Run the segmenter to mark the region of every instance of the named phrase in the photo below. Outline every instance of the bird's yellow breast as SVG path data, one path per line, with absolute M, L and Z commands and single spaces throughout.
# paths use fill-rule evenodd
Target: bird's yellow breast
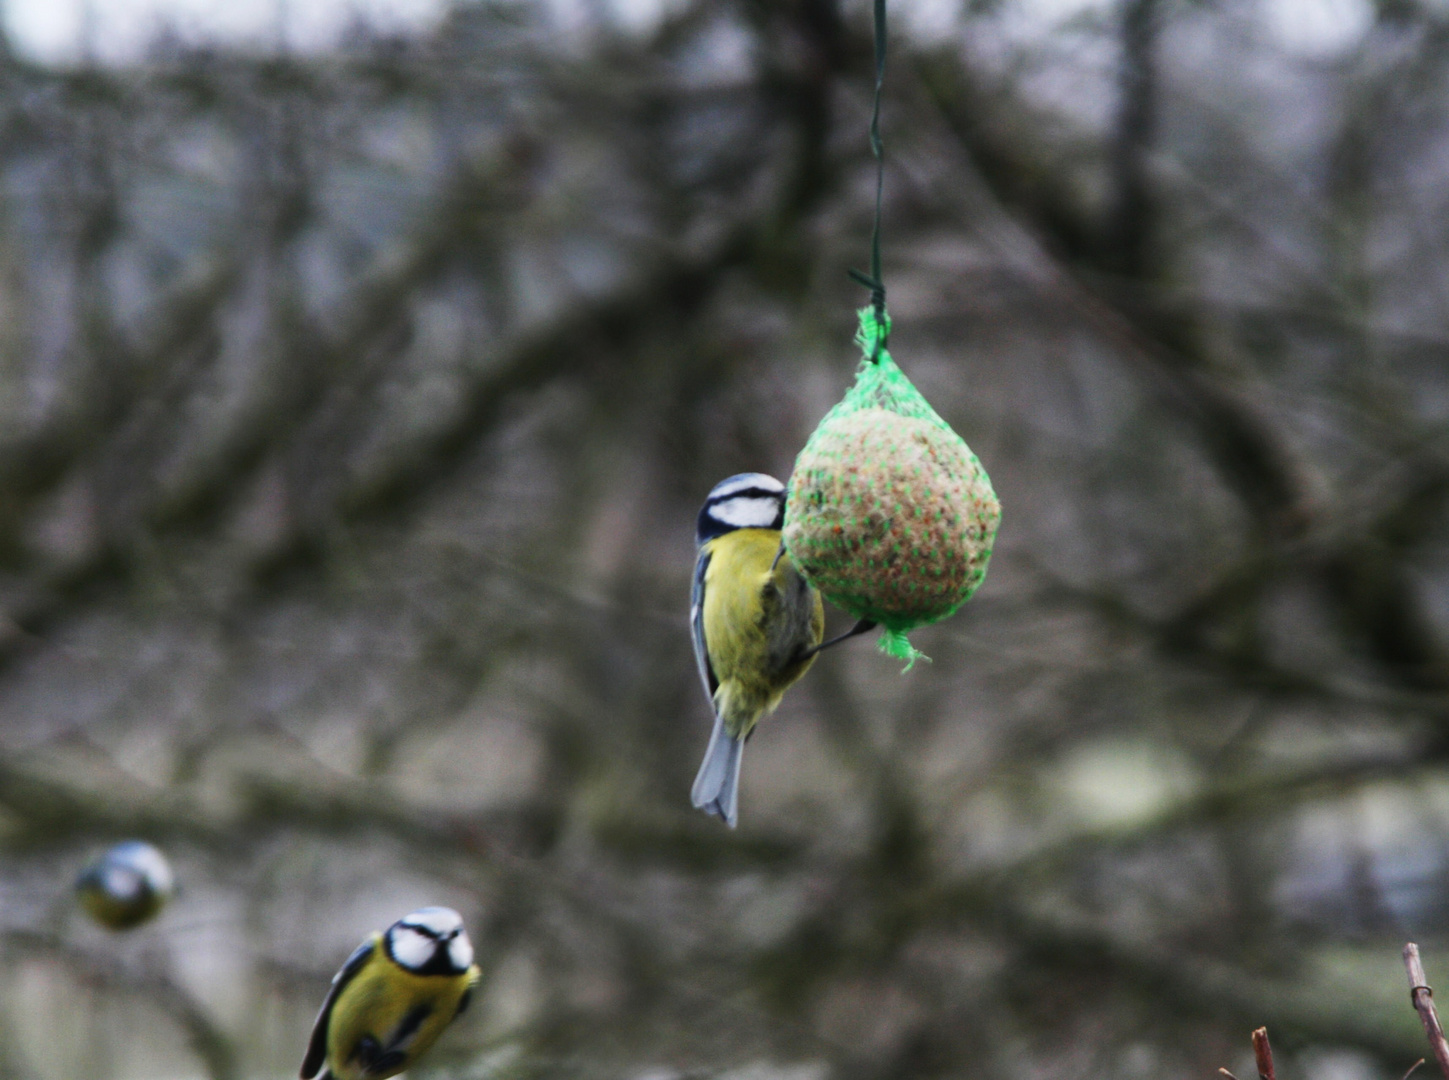
M 715 706 L 731 736 L 746 737 L 761 717 L 775 709 L 784 693 L 813 664 L 814 656 L 801 660 L 801 654 L 821 641 L 824 627 L 823 605 L 818 594 L 805 583 L 780 547 L 780 533 L 773 529 L 737 529 L 708 541 L 705 548 L 711 558 L 705 572 L 702 622 L 708 657 L 719 685 L 715 695 Z
M 78 891 L 79 900 L 88 913 L 98 922 L 111 929 L 128 929 L 146 921 L 158 912 L 165 902 L 166 897 L 146 887 L 133 897 L 125 898 L 115 896 L 96 883 L 86 883 Z
M 369 962 L 354 976 L 334 1005 L 328 1026 L 327 1045 L 328 1066 L 336 1080 L 377 1080 L 400 1073 L 436 1041 L 440 1034 L 455 1017 L 463 996 L 478 979 L 477 967 L 461 975 L 415 975 L 389 958 L 379 937 Z M 365 1039 L 385 1050 L 408 1028 L 412 1029 L 398 1045 L 404 1057 L 393 1066 L 376 1072 L 367 1071 Z

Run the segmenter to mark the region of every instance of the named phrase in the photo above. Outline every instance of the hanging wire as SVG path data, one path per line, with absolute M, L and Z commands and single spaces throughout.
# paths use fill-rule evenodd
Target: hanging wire
M 884 174 L 884 150 L 880 130 L 880 115 L 887 46 L 886 0 L 874 0 L 874 50 L 876 70 L 872 119 L 870 127 L 870 140 L 872 151 L 877 163 L 877 184 L 871 250 L 871 267 L 869 276 L 853 269 L 849 271 L 851 278 L 870 290 L 872 306 L 876 317 L 877 331 L 870 358 L 872 363 L 877 362 L 887 336 L 886 295 L 881 266 L 881 226 Z

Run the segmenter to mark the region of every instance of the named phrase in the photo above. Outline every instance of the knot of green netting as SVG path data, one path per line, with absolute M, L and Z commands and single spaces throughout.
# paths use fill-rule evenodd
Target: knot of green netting
M 883 306 L 878 309 L 873 305 L 859 310 L 859 323 L 855 338 L 856 343 L 860 346 L 867 362 L 875 363 L 883 356 L 890 358 L 885 348 L 890 333 L 891 321 Z
M 797 458 L 790 482 L 783 539 L 792 561 L 825 598 L 858 618 L 873 620 L 884 628 L 880 648 L 911 663 L 922 656 L 908 641 L 907 631 L 947 618 L 971 597 L 984 579 L 1000 518 L 1000 507 L 987 474 L 974 453 L 929 404 L 892 359 L 885 346 L 891 325 L 886 312 L 863 308 L 856 340 L 865 355 L 852 388 L 824 417 Z

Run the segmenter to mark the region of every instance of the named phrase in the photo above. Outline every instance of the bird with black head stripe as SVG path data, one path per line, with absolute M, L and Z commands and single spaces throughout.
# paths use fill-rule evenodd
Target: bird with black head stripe
M 408 914 L 381 933 L 374 933 L 353 952 L 336 976 L 320 1010 L 300 1072 L 302 1080 L 320 1075 L 319 1080 L 379 1080 L 403 1072 L 436 1041 L 446 1027 L 464 1010 L 480 977 L 472 946 L 458 912 L 442 907 L 426 907 Z
M 692 792 L 693 804 L 733 826 L 737 824 L 739 771 L 743 745 L 761 719 L 777 707 L 785 691 L 810 668 L 825 630 L 822 600 L 791 563 L 781 544 L 785 499 L 785 486 L 769 475 L 746 472 L 729 478 L 714 486 L 698 516 L 696 536 L 698 550 L 692 591 L 691 628 L 699 674 L 716 713 L 712 735 Z

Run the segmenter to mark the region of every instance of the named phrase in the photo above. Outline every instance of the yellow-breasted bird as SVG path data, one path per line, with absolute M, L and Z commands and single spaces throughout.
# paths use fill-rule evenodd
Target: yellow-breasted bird
M 692 791 L 693 804 L 734 827 L 737 822 L 739 770 L 743 745 L 761 718 L 776 709 L 785 691 L 810 667 L 823 637 L 824 615 L 821 597 L 794 568 L 781 543 L 786 489 L 777 479 L 757 472 L 728 477 L 713 488 L 698 516 L 696 535 L 698 550 L 692 594 L 691 629 L 700 676 L 716 713 L 713 733 Z
M 320 1010 L 300 1072 L 301 1080 L 309 1080 L 322 1070 L 320 1080 L 379 1080 L 402 1072 L 427 1050 L 453 1019 L 463 1011 L 481 975 L 459 913 L 446 907 L 425 907 L 404 916 L 382 933 L 374 933 L 355 950 L 335 977 Z
M 83 871 L 76 882 L 76 895 L 81 905 L 94 920 L 111 930 L 130 929 L 152 918 L 170 899 L 174 891 L 174 879 L 170 865 L 162 853 L 152 845 L 138 840 L 129 840 L 113 845 Z

